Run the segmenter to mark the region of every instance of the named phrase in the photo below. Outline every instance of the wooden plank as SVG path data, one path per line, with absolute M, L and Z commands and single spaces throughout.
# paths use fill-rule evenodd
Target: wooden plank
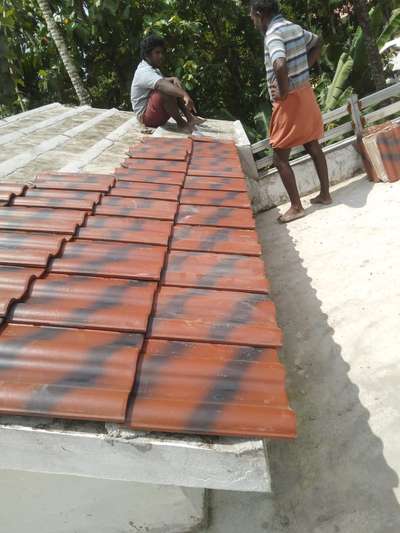
M 365 117 L 367 124 L 372 124 L 380 120 L 400 112 L 400 100 L 390 105 L 365 115 Z
M 256 166 L 258 170 L 259 170 L 263 169 L 272 165 L 273 161 L 273 157 L 272 155 L 263 158 L 258 161 L 256 161 Z
M 383 101 L 389 98 L 400 95 L 400 82 L 394 85 L 386 88 L 382 90 L 365 97 L 360 100 L 362 108 L 365 108 L 369 106 L 374 105 Z
M 253 154 L 259 153 L 259 152 L 264 150 L 270 148 L 269 139 L 265 139 L 265 140 L 260 141 L 252 145 L 252 150 Z
M 323 113 L 323 118 L 324 124 L 327 124 L 334 121 L 342 118 L 347 115 L 348 115 L 347 105 L 345 105 L 341 107 L 328 112 L 324 114 Z
M 347 123 L 327 131 L 327 132 L 321 142 L 323 144 L 337 137 L 353 131 L 352 123 L 351 122 L 347 122 Z

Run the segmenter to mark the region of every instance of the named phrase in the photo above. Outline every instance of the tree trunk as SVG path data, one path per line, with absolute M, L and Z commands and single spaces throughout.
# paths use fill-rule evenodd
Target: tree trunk
M 39 6 L 41 10 L 49 31 L 55 43 L 65 67 L 67 71 L 78 98 L 81 105 L 91 105 L 91 98 L 80 77 L 78 70 L 68 49 L 64 38 L 53 17 L 48 0 L 37 0 Z
M 372 78 L 374 82 L 376 90 L 384 89 L 386 85 L 384 70 L 382 61 L 377 43 L 374 35 L 373 34 L 370 22 L 368 7 L 366 0 L 353 0 L 355 14 L 359 24 L 363 31 Z

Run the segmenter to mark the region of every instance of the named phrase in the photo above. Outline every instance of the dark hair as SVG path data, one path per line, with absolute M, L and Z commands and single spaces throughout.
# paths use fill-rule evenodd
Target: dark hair
M 166 45 L 164 39 L 158 35 L 152 34 L 147 37 L 141 42 L 141 58 L 142 60 L 146 58 L 154 49 L 160 47 L 164 49 L 165 49 Z
M 275 15 L 280 13 L 280 9 L 278 0 L 251 0 L 250 5 L 253 10 L 259 12 L 264 15 Z

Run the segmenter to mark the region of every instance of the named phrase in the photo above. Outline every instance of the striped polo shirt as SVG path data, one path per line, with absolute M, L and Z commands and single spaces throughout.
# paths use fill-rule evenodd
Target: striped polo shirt
M 307 83 L 310 78 L 308 59 L 308 52 L 317 43 L 318 36 L 304 29 L 300 26 L 287 20 L 280 14 L 273 18 L 268 27 L 265 36 L 265 62 L 267 74 L 268 89 L 272 101 L 271 91 L 271 87 L 276 80 L 275 73 L 273 67 L 275 61 L 280 58 L 285 58 L 287 62 L 289 81 L 289 90 L 291 91 Z

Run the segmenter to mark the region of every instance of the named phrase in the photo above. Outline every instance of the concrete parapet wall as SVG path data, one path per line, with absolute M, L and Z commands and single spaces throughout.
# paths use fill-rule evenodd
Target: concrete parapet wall
M 251 146 L 241 123 L 235 122 L 235 138 L 241 157 L 243 168 L 248 178 L 248 186 L 254 210 L 256 214 L 288 202 L 288 197 L 276 168 L 271 169 L 265 176 L 260 178 L 255 164 Z M 363 168 L 362 160 L 354 145 L 356 139 L 353 137 L 342 142 L 331 146 L 324 149 L 327 159 L 331 184 L 335 185 L 348 179 L 361 172 Z M 319 189 L 319 181 L 312 160 L 308 155 L 297 159 L 292 163 L 301 196 L 305 196 Z

